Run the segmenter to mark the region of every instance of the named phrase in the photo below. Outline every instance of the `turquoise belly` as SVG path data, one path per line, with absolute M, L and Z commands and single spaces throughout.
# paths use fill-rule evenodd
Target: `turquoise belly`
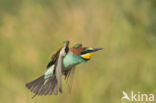
M 86 61 L 79 56 L 77 55 L 75 55 L 71 52 L 70 52 L 64 57 L 63 62 L 63 67 L 65 70 L 74 66 L 81 63 L 86 62 Z

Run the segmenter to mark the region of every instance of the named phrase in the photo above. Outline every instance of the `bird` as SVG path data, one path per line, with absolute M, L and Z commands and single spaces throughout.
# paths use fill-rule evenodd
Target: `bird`
M 99 50 L 101 50 L 104 48 L 95 48 L 83 47 L 81 43 L 78 43 L 73 46 L 74 47 L 69 48 L 69 41 L 65 41 L 61 47 L 49 58 L 51 59 L 47 66 L 46 65 L 47 70 L 43 75 L 32 81 L 25 84 L 26 88 L 28 88 L 31 92 L 35 93 L 34 94 L 33 98 L 38 95 L 39 96 L 43 96 L 41 95 L 47 96 L 45 95 L 50 95 L 55 94 L 53 95 L 58 95 L 58 92 L 62 93 L 62 80 L 61 78 L 64 74 L 66 81 L 72 74 L 74 70 L 75 72 L 75 66 L 79 64 L 84 63 L 90 60 L 92 56 L 94 53 L 95 52 Z

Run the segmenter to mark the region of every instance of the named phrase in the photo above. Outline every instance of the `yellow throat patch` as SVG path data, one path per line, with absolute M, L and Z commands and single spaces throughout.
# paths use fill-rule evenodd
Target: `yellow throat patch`
M 81 55 L 82 58 L 86 59 L 90 59 L 93 54 L 94 53 L 89 53 Z

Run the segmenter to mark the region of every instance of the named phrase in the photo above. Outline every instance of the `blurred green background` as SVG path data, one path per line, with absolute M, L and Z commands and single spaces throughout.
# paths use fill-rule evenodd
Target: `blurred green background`
M 105 103 L 121 103 L 122 91 L 124 90 L 129 94 L 132 90 L 137 93 L 139 91 L 142 93 L 151 93 L 156 94 L 156 12 L 156 0 L 0 0 L 0 103 Z M 64 80 L 63 93 L 58 96 L 44 96 L 31 99 L 33 94 L 25 88 L 25 83 L 30 81 L 43 74 L 46 70 L 45 68 L 50 56 L 64 40 L 71 40 L 71 46 L 79 42 L 88 47 L 101 47 L 105 49 L 96 53 L 88 63 L 78 65 L 71 92 L 70 94 Z

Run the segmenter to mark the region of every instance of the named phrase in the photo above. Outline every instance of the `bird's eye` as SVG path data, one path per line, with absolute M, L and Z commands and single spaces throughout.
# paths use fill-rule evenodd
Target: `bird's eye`
M 92 52 L 92 50 L 85 50 L 87 51 L 83 51 L 82 50 L 81 55 L 83 54 L 86 54 Z

